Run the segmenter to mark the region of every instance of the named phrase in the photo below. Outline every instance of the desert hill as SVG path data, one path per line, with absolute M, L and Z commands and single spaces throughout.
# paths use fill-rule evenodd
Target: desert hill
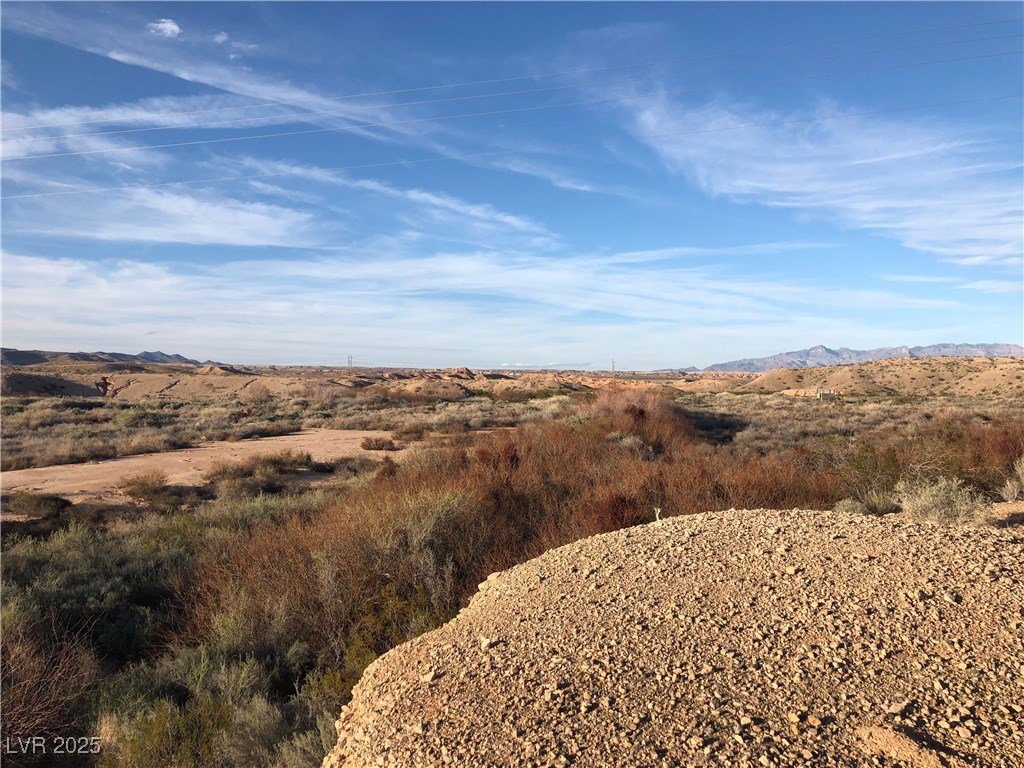
M 190 365 L 217 364 L 210 361 L 204 363 L 176 354 L 169 354 L 158 351 L 154 352 L 145 351 L 138 354 L 99 352 L 88 353 L 82 352 L 60 352 L 35 350 L 27 351 L 4 347 L 0 352 L 0 366 L 22 366 L 58 362 L 126 363 L 143 364 L 149 363 L 162 364 Z
M 242 368 L 218 364 L 198 366 L 62 361 L 5 367 L 1 374 L 3 395 L 104 397 L 132 401 L 155 397 L 176 400 L 210 400 L 263 390 L 276 396 L 301 396 L 310 386 L 341 394 L 360 388 L 383 397 L 455 401 L 483 393 L 498 398 L 535 397 L 614 389 L 644 389 L 670 386 L 686 393 L 710 393 L 815 395 L 819 388 L 836 390 L 841 395 L 945 397 L 949 396 L 1024 397 L 1024 358 L 906 358 L 842 366 L 800 369 L 784 368 L 760 375 L 746 372 L 696 372 L 677 378 L 656 373 L 612 376 L 603 372 L 542 372 L 516 373 L 477 372 L 467 369 L 429 370 L 359 369 L 355 370 L 292 368 L 282 366 Z
M 1024 395 L 1024 360 L 1017 358 L 911 358 L 907 359 L 890 359 L 850 365 L 804 369 L 782 368 L 764 374 L 731 390 L 738 393 L 808 392 L 812 394 L 819 388 L 837 390 L 840 394 L 914 395 L 927 397 L 944 396 L 976 396 L 980 395 L 1014 397 Z
M 1024 540 L 1012 529 L 942 527 L 911 523 L 900 516 L 876 517 L 805 511 L 728 511 L 672 519 L 586 539 L 489 578 L 465 610 L 448 624 L 388 652 L 367 669 L 337 723 L 339 739 L 323 768 L 385 766 L 813 766 L 1007 767 L 1024 765 Z
M 854 350 L 844 347 L 833 349 L 820 345 L 805 349 L 759 358 L 749 358 L 719 363 L 706 367 L 704 371 L 743 371 L 764 372 L 779 368 L 794 367 L 815 367 L 853 364 L 885 359 L 943 357 L 1024 357 L 1024 347 L 1016 344 L 937 344 L 927 346 L 878 348 L 869 350 Z

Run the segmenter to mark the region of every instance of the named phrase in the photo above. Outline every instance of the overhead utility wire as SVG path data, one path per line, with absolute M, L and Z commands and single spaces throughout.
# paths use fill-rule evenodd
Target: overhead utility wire
M 551 77 L 556 77 L 689 61 L 696 61 L 742 55 L 773 52 L 826 45 L 833 45 L 932 32 L 981 27 L 1012 23 L 1020 24 L 1024 19 L 1004 19 L 993 21 L 924 28 L 848 38 L 815 41 L 778 46 L 717 53 L 698 56 L 669 58 L 629 64 L 571 70 L 502 78 L 352 94 L 288 100 L 269 100 L 255 104 L 166 113 L 162 117 L 180 116 L 275 106 L 279 106 L 420 92 L 429 90 L 497 84 Z M 106 123 L 122 123 L 134 120 L 151 118 L 149 113 L 125 117 L 29 126 L 18 126 L 5 129 L 5 131 L 55 128 Z
M 764 63 L 717 69 L 707 69 L 668 73 L 655 77 L 633 78 L 621 80 L 554 86 L 540 88 L 471 95 L 390 104 L 358 105 L 335 110 L 293 112 L 284 114 L 237 118 L 180 125 L 152 126 L 73 134 L 61 134 L 3 139 L 3 145 L 31 141 L 57 141 L 66 139 L 157 131 L 190 129 L 258 121 L 291 119 L 292 122 L 301 122 L 312 116 L 332 115 L 377 109 L 395 109 L 403 107 L 428 105 L 506 96 L 528 95 L 558 91 L 611 86 L 656 81 L 693 75 L 713 75 L 792 64 L 804 64 L 878 54 L 899 52 L 952 45 L 1022 38 L 1024 34 L 994 36 L 847 53 L 821 57 L 788 59 Z
M 71 152 L 62 152 L 2 158 L 3 163 L 39 159 L 82 156 L 120 152 L 172 148 L 331 132 L 342 132 L 357 133 L 369 128 L 390 127 L 429 122 L 540 111 L 562 108 L 610 103 L 660 96 L 687 94 L 722 89 L 721 84 L 697 89 L 682 89 L 655 91 L 643 94 L 549 105 L 538 105 L 526 107 L 395 121 L 356 124 L 349 126 L 309 129 L 242 136 L 169 143 L 157 145 L 129 146 Z M 997 53 L 868 68 L 843 72 L 744 82 L 726 86 L 731 88 L 744 87 L 800 81 L 892 70 L 934 64 L 994 58 L 1002 56 L 1021 55 L 1024 51 L 1011 51 Z
M 491 151 L 461 155 L 317 168 L 301 168 L 292 170 L 252 174 L 115 187 L 94 188 L 3 196 L 0 200 L 9 200 L 146 189 L 163 188 L 184 185 L 203 184 L 297 175 L 313 170 L 321 173 L 340 171 L 365 170 L 387 167 L 408 166 L 447 161 L 460 161 L 523 153 L 524 149 Z M 1007 94 L 998 96 L 973 99 L 947 101 L 903 107 L 779 121 L 767 123 L 752 123 L 733 126 L 655 134 L 651 134 L 648 138 L 667 138 L 685 135 L 694 135 L 752 128 L 780 126 L 868 116 L 936 107 L 952 106 L 1023 98 L 1021 94 Z M 565 149 L 604 144 L 604 139 L 595 141 L 553 144 L 552 148 Z

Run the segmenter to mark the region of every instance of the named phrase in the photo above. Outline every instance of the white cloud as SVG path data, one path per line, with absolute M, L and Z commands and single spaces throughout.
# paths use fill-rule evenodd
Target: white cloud
M 961 287 L 967 289 L 991 293 L 1016 293 L 1024 295 L 1024 282 L 1020 281 L 998 280 L 982 280 L 965 284 Z
M 949 338 L 992 337 L 983 312 L 951 302 L 930 302 L 945 309 L 950 329 L 916 328 L 907 321 L 924 302 L 890 292 L 838 290 L 819 285 L 736 278 L 713 267 L 640 269 L 628 260 L 597 262 L 588 254 L 561 254 L 556 259 L 508 249 L 445 252 L 415 238 L 383 237 L 341 245 L 333 253 L 257 260 L 247 256 L 214 265 L 183 260 L 162 264 L 123 260 L 95 261 L 4 255 L 4 343 L 34 347 L 142 348 L 153 328 L 163 329 L 165 345 L 194 356 L 242 362 L 321 362 L 340 341 L 361 360 L 401 360 L 424 365 L 495 365 L 504 360 L 592 360 L 605 368 L 613 355 L 624 368 L 712 363 L 722 358 L 722 348 L 761 354 L 837 338 L 856 347 L 933 342 L 939 329 Z M 894 330 L 865 318 L 863 306 L 884 306 L 903 323 Z
M 628 107 L 628 124 L 638 138 L 659 153 L 668 167 L 684 174 L 708 194 L 744 202 L 813 213 L 852 228 L 863 229 L 963 265 L 1018 263 L 1022 249 L 1022 188 L 1019 162 L 999 159 L 999 147 L 979 139 L 956 138 L 965 129 L 929 121 L 863 117 L 783 125 L 779 123 L 841 112 L 834 106 L 797 114 L 777 114 L 725 102 L 690 108 L 664 99 Z
M 324 235 L 310 213 L 279 205 L 251 202 L 205 194 L 153 189 L 137 189 L 118 192 L 53 199 L 42 198 L 11 206 L 7 232 L 22 235 L 46 235 L 112 242 L 174 243 L 194 245 L 263 246 L 306 248 L 320 244 Z
M 181 27 L 172 19 L 161 19 L 147 24 L 147 28 L 151 34 L 167 38 L 177 38 L 181 35 L 182 31 Z
M 215 43 L 222 44 L 229 39 L 228 33 L 222 31 L 213 37 Z
M 922 283 L 953 283 L 957 282 L 957 278 L 953 277 L 914 275 L 886 274 L 880 276 L 883 280 L 891 282 Z

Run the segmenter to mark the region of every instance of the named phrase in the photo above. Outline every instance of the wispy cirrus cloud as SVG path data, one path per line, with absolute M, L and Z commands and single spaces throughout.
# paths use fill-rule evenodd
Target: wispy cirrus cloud
M 392 355 L 413 353 L 417 344 L 432 351 L 429 361 L 493 365 L 511 359 L 572 359 L 571 350 L 596 360 L 627 353 L 636 366 L 652 363 L 686 339 L 684 364 L 715 362 L 723 345 L 741 348 L 754 323 L 772 344 L 796 343 L 827 336 L 878 346 L 889 332 L 862 322 L 865 303 L 914 310 L 919 301 L 895 293 L 829 289 L 820 285 L 796 286 L 771 279 L 738 281 L 713 267 L 679 266 L 646 273 L 627 262 L 594 263 L 589 254 L 563 254 L 557 259 L 506 250 L 441 251 L 415 239 L 389 238 L 368 239 L 330 252 L 285 259 L 234 259 L 213 265 L 182 262 L 158 264 L 118 260 L 99 262 L 5 254 L 5 337 L 24 345 L 39 344 L 47 334 L 94 347 L 112 344 L 130 329 L 136 339 L 158 324 L 177 347 L 205 357 L 258 362 L 268 349 L 289 347 L 290 358 L 274 362 L 323 359 L 323 339 L 349 338 L 358 357 L 375 360 L 374 350 L 388 348 Z M 954 301 L 943 303 L 951 316 L 964 309 Z M 907 332 L 909 342 L 928 339 L 922 331 Z M 962 315 L 976 323 L 976 312 Z
M 818 117 L 844 111 L 835 104 L 791 114 L 771 112 L 727 100 L 691 107 L 662 98 L 624 108 L 627 125 L 637 138 L 658 153 L 669 168 L 683 174 L 709 195 L 813 214 L 896 240 L 908 248 L 928 252 L 960 265 L 1011 265 L 1021 263 L 1023 210 L 1020 162 L 995 153 L 997 143 L 978 136 L 962 138 L 969 130 L 926 120 L 898 119 L 876 116 L 810 122 Z
M 954 283 L 958 282 L 958 278 L 943 276 L 911 275 L 899 274 L 884 274 L 879 277 L 888 282 L 916 283 L 933 284 Z
M 41 235 L 111 242 L 266 247 L 307 248 L 322 244 L 326 236 L 326 226 L 316 223 L 312 213 L 283 205 L 241 200 L 208 192 L 191 192 L 150 189 L 134 189 L 121 192 L 12 202 L 7 211 L 7 234 L 20 237 Z
M 1024 281 L 1019 280 L 1015 281 L 1007 280 L 984 280 L 967 283 L 959 287 L 966 289 L 991 293 L 1013 293 L 1024 294 Z

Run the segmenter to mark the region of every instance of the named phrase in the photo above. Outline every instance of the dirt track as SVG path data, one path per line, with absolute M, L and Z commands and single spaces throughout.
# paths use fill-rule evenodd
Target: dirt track
M 75 502 L 115 499 L 119 496 L 116 487 L 123 478 L 154 471 L 165 472 L 171 485 L 199 485 L 202 475 L 218 462 L 237 461 L 256 455 L 289 450 L 309 452 L 316 461 L 328 461 L 346 456 L 367 455 L 383 455 L 378 451 L 366 451 L 359 446 L 365 437 L 389 437 L 391 432 L 354 430 L 305 430 L 295 434 L 231 442 L 211 442 L 192 448 L 168 452 L 135 455 L 89 463 L 48 466 L 0 473 L 0 485 L 4 492 L 25 491 L 56 494 Z
M 386 766 L 566 766 L 599 768 L 657 766 L 964 768 L 1019 768 L 1024 765 L 1024 544 L 1019 528 L 955 528 L 916 524 L 896 515 L 882 518 L 811 511 L 730 510 L 673 519 L 584 540 L 487 579 L 468 607 L 447 625 L 390 651 L 368 668 L 338 722 L 339 741 L 323 768 Z

